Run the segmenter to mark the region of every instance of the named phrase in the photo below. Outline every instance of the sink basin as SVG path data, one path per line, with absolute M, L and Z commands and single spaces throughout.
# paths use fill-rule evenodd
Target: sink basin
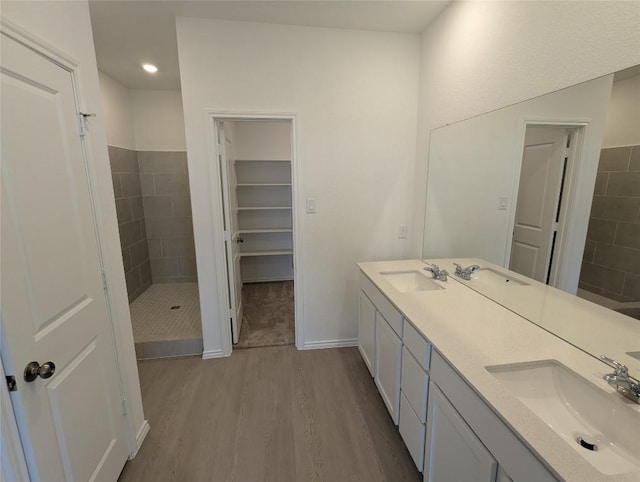
M 627 352 L 627 354 L 634 358 L 640 360 L 640 351 L 637 351 L 633 352 Z
M 394 288 L 403 293 L 409 292 L 420 291 L 440 290 L 445 289 L 417 270 L 412 270 L 410 271 L 405 271 L 383 272 L 380 273 L 387 281 L 391 283 Z
M 640 415 L 629 408 L 618 394 L 610 394 L 600 389 L 555 360 L 547 360 L 536 362 L 486 367 L 489 372 L 508 387 L 520 401 L 521 401 L 601 473 L 608 475 L 617 475 L 640 470 L 639 436 L 640 432 Z
M 471 283 L 484 282 L 497 284 L 507 286 L 528 286 L 529 284 L 525 282 L 507 275 L 491 268 L 481 268 L 471 275 Z

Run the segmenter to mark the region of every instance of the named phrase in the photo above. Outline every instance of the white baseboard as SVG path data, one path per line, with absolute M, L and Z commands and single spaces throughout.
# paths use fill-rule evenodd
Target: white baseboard
M 358 345 L 358 338 L 353 339 L 327 340 L 305 342 L 302 349 L 304 350 L 317 349 L 335 348 L 346 347 L 352 347 Z
M 136 436 L 136 445 L 135 452 L 128 458 L 132 459 L 136 456 L 141 447 L 141 446 L 150 430 L 150 425 L 146 419 L 138 432 Z
M 203 359 L 207 359 L 220 358 L 224 356 L 223 350 L 221 349 L 214 349 L 216 350 L 211 350 L 203 351 L 202 356 Z

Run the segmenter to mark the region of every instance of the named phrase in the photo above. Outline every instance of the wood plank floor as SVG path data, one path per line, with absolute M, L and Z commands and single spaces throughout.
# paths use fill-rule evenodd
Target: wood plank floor
M 138 362 L 145 412 L 152 429 L 135 459 L 127 462 L 119 481 L 243 481 L 293 481 L 421 481 L 421 476 L 417 471 L 356 348 L 298 351 L 291 346 L 236 350 L 230 358 L 207 360 L 196 358 L 146 360 Z

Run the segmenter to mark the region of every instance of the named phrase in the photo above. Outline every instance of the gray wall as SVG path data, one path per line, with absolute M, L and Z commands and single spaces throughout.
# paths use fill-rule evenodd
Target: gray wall
M 139 151 L 138 159 L 149 250 L 152 278 L 154 283 L 173 282 L 192 282 L 197 280 L 192 217 L 186 152 L 171 152 Z
M 163 152 L 137 151 L 109 146 L 109 152 L 127 288 L 130 303 L 143 293 L 152 283 L 183 282 L 197 282 L 196 266 L 186 152 Z
M 640 301 L 640 146 L 602 149 L 600 159 L 580 279 L 579 288 L 619 301 Z
M 133 301 L 151 285 L 151 271 L 144 216 L 143 203 L 139 173 L 137 155 L 136 151 L 109 146 L 109 154 L 115 198 L 118 223 L 129 303 Z

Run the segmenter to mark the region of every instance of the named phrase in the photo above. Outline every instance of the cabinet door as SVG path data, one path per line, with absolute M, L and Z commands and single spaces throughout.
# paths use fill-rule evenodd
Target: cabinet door
M 411 406 L 403 391 L 401 390 L 400 404 L 399 431 L 412 458 L 419 472 L 423 472 L 423 462 L 425 438 L 425 426 L 418 417 Z
M 475 482 L 494 482 L 496 478 L 497 463 L 482 443 L 434 383 L 431 381 L 429 389 L 429 401 L 424 466 L 425 481 L 432 482 L 456 482 L 460 481 Z
M 358 346 L 364 361 L 372 376 L 374 376 L 375 342 L 375 316 L 376 310 L 374 305 L 364 293 L 360 289 L 359 294 L 358 330 Z
M 390 325 L 380 313 L 376 311 L 375 352 L 375 381 L 381 395 L 391 415 L 395 425 L 398 425 L 399 419 L 400 382 L 401 372 L 402 342 Z

